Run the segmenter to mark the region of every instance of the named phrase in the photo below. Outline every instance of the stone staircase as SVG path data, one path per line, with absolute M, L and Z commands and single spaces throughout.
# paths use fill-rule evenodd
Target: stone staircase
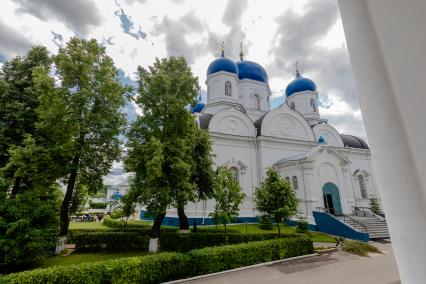
M 350 215 L 350 219 L 346 218 L 344 222 L 362 232 L 367 232 L 370 239 L 385 239 L 390 238 L 388 229 L 387 224 L 385 219 L 374 216 L 372 217 L 361 217 L 353 215 Z

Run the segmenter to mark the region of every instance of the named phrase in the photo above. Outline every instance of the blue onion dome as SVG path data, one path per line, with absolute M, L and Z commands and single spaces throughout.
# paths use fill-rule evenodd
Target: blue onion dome
M 238 62 L 237 63 L 237 64 L 239 72 L 239 78 L 240 80 L 245 79 L 249 79 L 266 83 L 268 82 L 268 76 L 264 68 L 260 65 L 258 63 L 246 60 L 242 60 Z
M 113 200 L 119 200 L 122 196 L 122 194 L 118 191 L 117 191 L 113 193 L 111 197 Z
M 300 71 L 296 70 L 296 76 L 294 80 L 288 85 L 285 91 L 286 96 L 288 97 L 295 93 L 305 91 L 316 91 L 316 87 L 315 83 L 311 80 L 307 78 L 302 77 L 299 72 Z
M 200 113 L 203 109 L 205 106 L 205 104 L 201 102 L 198 102 L 192 110 L 191 113 Z
M 239 72 L 238 68 L 234 61 L 231 60 L 225 57 L 223 49 L 222 50 L 221 57 L 217 59 L 210 63 L 207 70 L 207 76 L 208 76 L 215 73 L 223 71 L 235 74 L 238 76 Z

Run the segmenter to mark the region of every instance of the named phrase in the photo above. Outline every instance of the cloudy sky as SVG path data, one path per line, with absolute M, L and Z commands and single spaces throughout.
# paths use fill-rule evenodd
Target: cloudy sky
M 31 45 L 40 44 L 46 46 L 53 54 L 73 36 L 96 39 L 103 44 L 119 69 L 122 81 L 132 85 L 138 64 L 147 68 L 157 57 L 184 55 L 190 64 L 194 73 L 199 79 L 201 87 L 205 90 L 206 69 L 209 63 L 219 56 L 221 42 L 225 41 L 225 56 L 238 61 L 239 45 L 243 41 L 245 58 L 260 63 L 267 71 L 273 96 L 272 105 L 277 106 L 284 101 L 283 93 L 287 85 L 294 77 L 294 63 L 298 60 L 302 75 L 316 81 L 319 93 L 321 114 L 340 132 L 367 138 L 365 132 L 349 61 L 343 29 L 336 0 L 205 0 L 60 0 L 2 0 L 2 8 L 0 12 L 0 63 L 17 55 L 24 54 Z M 124 181 L 120 166 L 116 164 L 106 182 L 115 184 Z M 130 120 L 137 115 L 137 109 L 131 105 L 126 108 Z

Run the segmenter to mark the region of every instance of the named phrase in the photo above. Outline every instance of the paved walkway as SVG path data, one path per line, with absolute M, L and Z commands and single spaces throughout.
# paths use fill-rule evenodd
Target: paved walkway
M 266 266 L 258 267 L 241 271 L 237 271 L 186 282 L 192 284 L 200 283 L 207 284 L 221 283 L 222 284 L 238 284 L 259 283 L 263 284 L 274 283 L 293 283 L 302 284 L 306 283 L 327 284 L 341 283 L 348 284 L 372 283 L 376 284 L 383 283 L 395 284 L 400 283 L 392 248 L 390 243 L 375 243 L 372 244 L 376 246 L 385 254 L 376 254 L 369 257 L 362 257 L 339 251 L 310 258 L 297 260 Z

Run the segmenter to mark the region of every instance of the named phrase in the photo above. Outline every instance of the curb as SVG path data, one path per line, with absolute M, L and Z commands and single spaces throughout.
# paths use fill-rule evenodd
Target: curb
M 316 256 L 318 256 L 321 254 L 315 253 L 312 254 L 299 256 L 278 260 L 262 263 L 237 268 L 218 272 L 207 274 L 197 276 L 189 278 L 170 281 L 168 282 L 164 282 L 164 284 L 169 284 L 182 283 L 200 279 L 218 275 L 249 269 L 259 267 L 266 266 L 274 264 L 282 263 L 300 259 L 308 258 Z

